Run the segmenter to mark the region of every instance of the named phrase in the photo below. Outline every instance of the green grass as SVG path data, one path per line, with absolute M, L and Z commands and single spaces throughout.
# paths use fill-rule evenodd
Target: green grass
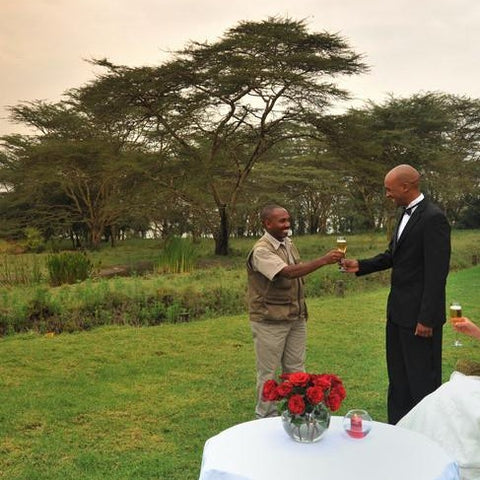
M 11 480 L 113 480 L 132 479 L 197 480 L 204 442 L 210 437 L 234 424 L 252 419 L 254 404 L 254 353 L 246 314 L 174 325 L 166 324 L 151 328 L 103 327 L 87 332 L 49 336 L 30 334 L 9 336 L 0 339 L 0 478 Z M 365 407 L 377 421 L 386 421 L 385 401 L 386 377 L 384 354 L 384 312 L 388 289 L 381 288 L 370 292 L 349 294 L 344 299 L 330 296 L 309 300 L 309 308 L 307 370 L 313 372 L 332 372 L 342 376 L 348 395 L 338 415 L 354 407 Z M 465 314 L 480 323 L 480 266 L 451 274 L 448 283 L 448 299 L 453 297 L 462 302 Z M 452 328 L 448 324 L 444 330 L 444 380 L 448 379 L 458 358 L 480 359 L 480 343 L 464 337 L 464 347 L 454 349 Z
M 123 241 L 119 241 L 113 249 L 108 243 L 102 243 L 98 249 L 87 253 L 94 266 L 97 270 L 115 265 L 123 265 L 132 267 L 141 262 L 161 263 L 165 240 L 155 239 L 130 239 Z M 228 269 L 243 268 L 246 256 L 256 240 L 252 238 L 233 238 L 230 240 L 231 254 L 226 257 L 215 256 L 213 239 L 202 239 L 194 245 L 198 258 L 198 267 L 220 267 Z M 452 262 L 455 268 L 463 268 L 471 265 L 472 254 L 476 254 L 480 258 L 480 230 L 452 230 L 452 243 L 453 247 Z M 352 258 L 369 256 L 384 250 L 388 243 L 385 233 L 372 233 L 348 235 L 348 256 Z M 12 276 L 17 268 L 23 272 L 26 268 L 26 264 L 37 262 L 41 266 L 45 282 L 47 277 L 45 261 L 50 253 L 14 255 L 9 254 L 4 242 L 0 241 L 0 284 L 4 270 L 8 270 L 8 276 Z M 335 247 L 335 235 L 307 235 L 294 238 L 303 259 L 310 259 L 323 254 Z M 15 263 L 22 263 L 18 267 Z
M 202 239 L 195 247 L 194 257 L 198 256 L 196 268 L 190 272 L 178 274 L 157 273 L 110 279 L 95 277 L 80 283 L 53 288 L 46 282 L 47 274 L 43 275 L 44 281 L 40 283 L 32 281 L 40 277 L 39 271 L 45 255 L 0 255 L 0 334 L 7 334 L 32 329 L 40 332 L 55 331 L 71 331 L 103 325 L 122 324 L 145 325 L 177 320 L 179 312 L 187 311 L 192 319 L 239 313 L 245 311 L 245 295 L 246 287 L 245 258 L 255 239 L 243 238 L 231 240 L 232 254 L 227 257 L 212 256 L 213 244 L 212 239 Z M 306 293 L 309 298 L 323 297 L 333 294 L 341 281 L 348 294 L 374 290 L 389 283 L 389 271 L 356 279 L 352 276 L 340 274 L 335 266 L 328 266 L 313 273 L 306 278 Z M 157 240 L 131 240 L 120 243 L 115 249 L 104 245 L 100 250 L 88 253 L 93 265 L 105 267 L 118 264 L 134 266 L 141 262 L 160 263 L 163 243 Z M 480 257 L 480 233 L 476 231 L 454 231 L 452 235 L 453 250 L 450 270 L 455 271 L 472 265 L 472 256 Z M 349 236 L 348 257 L 365 258 L 384 250 L 387 242 L 384 234 L 374 233 Z M 323 254 L 335 246 L 335 236 L 311 235 L 295 239 L 305 261 Z M 19 285 L 14 283 L 15 278 L 26 279 Z

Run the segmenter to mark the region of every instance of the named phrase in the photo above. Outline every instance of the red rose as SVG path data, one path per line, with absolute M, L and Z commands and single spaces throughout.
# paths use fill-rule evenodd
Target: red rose
M 303 414 L 305 410 L 305 403 L 302 396 L 297 394 L 293 395 L 292 395 L 288 401 L 288 408 L 290 412 L 290 413 L 294 414 L 299 415 Z
M 280 397 L 284 398 L 288 396 L 292 391 L 294 386 L 289 380 L 282 382 L 277 388 L 277 393 Z
M 313 386 L 314 387 L 309 387 L 306 392 L 306 396 L 308 400 L 312 405 L 316 405 L 321 402 L 322 402 L 324 398 L 324 394 L 323 389 L 319 387 Z
M 328 397 L 325 401 L 325 402 L 329 409 L 333 412 L 337 411 L 339 409 L 342 402 L 342 398 L 338 394 L 334 393 L 330 393 Z
M 302 372 L 297 372 L 289 375 L 288 380 L 295 386 L 306 386 L 308 383 L 310 379 L 310 375 L 308 373 Z
M 331 392 L 331 393 L 336 394 L 340 396 L 342 400 L 345 399 L 346 395 L 346 391 L 343 385 L 342 384 L 338 384 L 334 386 L 333 385 Z
M 271 379 L 272 380 L 267 380 L 264 384 L 262 393 L 262 397 L 264 401 L 275 401 L 279 399 L 278 393 L 277 392 L 277 388 L 278 384 L 275 380 Z
M 331 381 L 331 385 L 334 386 L 341 384 L 342 384 L 342 382 L 339 377 L 333 374 L 330 374 L 329 376 Z
M 312 381 L 313 385 L 321 388 L 324 390 L 328 390 L 331 386 L 331 380 L 329 375 L 323 374 L 321 375 L 315 375 L 312 379 Z

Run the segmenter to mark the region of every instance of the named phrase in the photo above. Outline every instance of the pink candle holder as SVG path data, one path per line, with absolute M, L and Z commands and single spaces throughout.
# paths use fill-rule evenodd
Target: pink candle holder
M 349 411 L 344 417 L 343 423 L 343 427 L 345 431 L 350 437 L 358 439 L 364 438 L 370 431 L 372 427 L 372 419 L 366 410 L 359 409 L 355 409 Z

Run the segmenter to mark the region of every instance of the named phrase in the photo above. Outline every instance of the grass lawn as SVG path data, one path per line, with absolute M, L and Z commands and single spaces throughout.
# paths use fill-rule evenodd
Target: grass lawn
M 234 424 L 252 419 L 254 404 L 254 355 L 248 322 L 245 314 L 180 324 L 165 324 L 150 328 L 104 327 L 86 332 L 53 336 L 17 335 L 0 338 L 0 478 L 9 480 L 128 479 L 197 480 L 204 442 L 211 436 Z M 347 397 L 338 415 L 356 407 L 366 408 L 376 420 L 385 421 L 386 372 L 384 358 L 384 312 L 388 289 L 382 288 L 370 292 L 349 293 L 343 298 L 328 296 L 309 300 L 309 310 L 307 370 L 313 372 L 332 372 L 342 377 L 347 391 Z M 480 324 L 480 266 L 450 274 L 447 300 L 456 299 L 462 303 L 465 314 Z M 447 324 L 444 330 L 444 380 L 448 379 L 458 358 L 480 359 L 480 343 L 463 337 L 464 347 L 454 349 L 452 328 Z

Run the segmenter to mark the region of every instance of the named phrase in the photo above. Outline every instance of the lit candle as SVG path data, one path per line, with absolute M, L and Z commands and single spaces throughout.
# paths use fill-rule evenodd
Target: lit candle
M 359 415 L 353 414 L 350 420 L 350 427 L 351 435 L 357 438 L 362 437 L 363 437 L 362 417 Z

